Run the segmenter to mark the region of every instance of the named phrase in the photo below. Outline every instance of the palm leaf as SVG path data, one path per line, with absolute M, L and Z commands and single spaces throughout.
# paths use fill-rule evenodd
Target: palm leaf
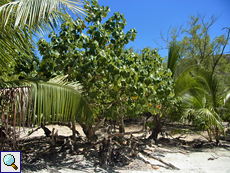
M 226 102 L 229 100 L 230 96 L 230 91 L 227 91 L 224 98 L 224 105 L 226 105 Z
M 212 129 L 215 129 L 217 126 L 219 130 L 220 129 L 222 133 L 223 134 L 225 135 L 224 125 L 223 127 L 222 123 L 223 121 L 218 114 L 214 111 L 206 108 L 201 108 L 203 109 L 200 109 L 196 112 L 200 115 L 205 117 L 203 118 L 208 120 L 208 127 Z
M 18 29 L 14 30 L 11 27 L 7 26 L 7 32 L 2 32 L 0 36 L 0 66 L 3 68 L 10 68 L 9 66 L 13 65 L 15 63 L 14 58 L 15 56 L 19 57 L 19 52 L 25 57 L 29 57 L 30 55 L 29 50 L 34 47 L 33 46 L 31 42 L 28 41 L 33 39 L 32 38 L 32 37 L 26 34 L 22 31 Z
M 186 73 L 185 74 L 181 74 L 176 80 L 175 78 L 175 93 L 177 96 L 181 96 L 181 97 L 185 94 L 190 92 L 191 89 L 195 90 L 199 90 L 200 89 L 199 84 L 190 74 Z
M 24 28 L 27 23 L 28 25 L 29 30 L 33 30 L 35 25 L 36 26 L 42 21 L 51 22 L 57 21 L 62 19 L 62 17 L 55 12 L 60 11 L 63 13 L 73 13 L 76 15 L 86 15 L 86 13 L 82 6 L 83 6 L 83 1 L 81 0 L 19 0 L 21 1 L 16 1 L 10 2 L 1 6 L 0 9 L 0 13 L 2 17 L 0 21 L 0 24 L 1 22 L 3 29 L 6 24 L 7 24 L 9 19 L 14 18 L 14 28 L 21 27 L 19 28 Z
M 22 81 L 16 81 L 5 83 L 10 87 L 27 86 L 31 87 L 30 92 L 26 96 L 25 94 L 19 102 L 26 98 L 27 109 L 33 110 L 33 112 L 31 113 L 26 112 L 29 113 L 19 121 L 31 121 L 32 124 L 36 124 L 41 125 L 42 121 L 44 123 L 64 122 L 71 120 L 69 119 L 74 119 L 78 122 L 93 123 L 94 119 L 93 111 L 91 107 L 85 99 L 81 95 L 79 91 L 78 93 L 77 87 L 72 87 L 67 85 L 54 83 L 50 82 L 36 81 L 31 81 L 26 80 Z M 32 107 L 29 106 L 31 101 Z M 22 124 L 25 125 L 25 123 Z
M 175 41 L 170 44 L 167 63 L 167 68 L 169 68 L 170 69 L 172 73 L 172 77 L 174 78 L 175 82 L 175 93 L 177 96 L 181 96 L 184 94 L 186 94 L 190 88 L 196 88 L 198 85 L 198 83 L 194 80 L 190 74 L 193 70 L 199 68 L 196 61 L 192 59 L 188 59 L 180 57 L 180 50 L 181 48 L 178 42 Z
M 194 110 L 205 108 L 206 104 L 206 100 L 203 93 L 197 90 L 190 89 L 188 93 L 184 95 L 183 96 L 183 100 L 186 105 L 187 103 L 188 108 L 191 109 L 196 109 Z
M 170 44 L 167 63 L 167 68 L 171 70 L 172 74 L 173 77 L 174 75 L 175 70 L 176 68 L 178 60 L 179 62 L 180 56 L 180 45 L 176 42 L 172 42 L 174 43 Z
M 70 16 L 71 13 L 82 15 L 86 15 L 86 14 L 82 6 L 84 1 L 80 0 L 23 0 L 17 1 L 3 0 L 1 1 L 0 12 L 1 17 L 0 20 L 1 33 L 0 38 L 0 64 L 1 68 L 9 68 L 7 64 L 14 65 L 14 58 L 19 52 L 25 56 L 29 57 L 27 49 L 28 51 L 32 47 L 29 47 L 33 41 L 31 36 L 36 33 L 43 34 L 43 31 L 47 31 L 54 30 L 58 26 L 60 22 L 67 20 L 73 21 Z
M 215 110 L 218 106 L 217 94 L 218 92 L 218 83 L 216 79 L 212 74 L 212 73 L 209 72 L 205 70 L 200 68 L 197 73 L 195 79 L 199 82 L 201 86 L 210 98 L 211 101 L 211 105 Z

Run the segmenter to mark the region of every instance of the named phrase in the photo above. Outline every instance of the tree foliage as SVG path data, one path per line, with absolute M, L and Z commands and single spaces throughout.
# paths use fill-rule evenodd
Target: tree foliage
M 221 119 L 223 118 L 224 102 L 226 102 L 228 98 L 228 93 L 224 92 L 220 96 L 219 93 L 220 85 L 217 81 L 216 77 L 211 73 L 213 72 L 208 71 L 202 67 L 197 65 L 193 58 L 188 58 L 180 59 L 180 53 L 178 53 L 178 49 L 180 49 L 180 45 L 174 41 L 170 48 L 168 59 L 168 67 L 174 71 L 175 88 L 176 94 L 182 97 L 182 105 L 180 108 L 181 112 L 183 112 L 184 118 L 190 121 L 193 125 L 197 127 L 201 130 L 207 130 L 209 137 L 210 141 L 212 141 L 212 134 L 215 138 L 217 143 L 219 143 L 220 136 L 221 134 L 225 135 L 224 128 L 222 124 L 223 120 Z M 223 94 L 225 93 L 227 94 L 223 100 Z
M 174 28 L 171 29 L 171 39 L 168 43 L 177 41 L 181 46 L 180 51 L 180 58 L 191 58 L 195 60 L 198 65 L 200 65 L 205 68 L 209 71 L 213 73 L 213 74 L 218 71 L 217 66 L 223 55 L 225 49 L 228 44 L 229 36 L 229 28 L 222 28 L 227 32 L 221 35 L 213 38 L 210 35 L 211 28 L 216 21 L 218 19 L 213 16 L 207 21 L 200 15 L 196 15 L 198 16 L 190 16 L 186 27 Z
M 67 0 L 30 0 L 32 1 L 24 0 L 15 1 L 13 0 L 1 0 L 0 5 L 0 12 L 1 16 L 0 23 L 1 30 L 0 41 L 0 68 L 6 68 L 9 66 L 7 64 L 15 65 L 14 58 L 16 56 L 18 56 L 18 52 L 29 58 L 28 52 L 31 48 L 32 42 L 33 44 L 32 36 L 37 33 L 41 34 L 45 31 L 56 28 L 59 23 L 70 18 L 69 14 L 73 13 L 78 14 L 84 15 L 86 14 L 82 8 L 83 2 L 80 0 L 71 1 Z
M 158 54 L 156 50 L 147 48 L 143 49 L 141 55 L 128 50 L 124 50 L 124 46 L 135 39 L 136 35 L 136 29 L 131 29 L 124 33 L 126 22 L 124 15 L 117 12 L 112 15 L 105 23 L 101 23 L 109 11 L 109 7 L 99 6 L 96 0 L 93 0 L 91 4 L 87 1 L 85 8 L 90 15 L 83 21 L 79 19 L 73 22 L 64 22 L 61 26 L 61 30 L 59 34 L 53 33 L 50 34 L 51 42 L 47 44 L 46 40 L 42 39 L 38 42 L 40 52 L 43 56 L 40 66 L 40 71 L 44 77 L 49 78 L 59 74 L 71 74 L 71 79 L 81 82 L 85 90 L 84 95 L 88 98 L 90 103 L 99 110 L 99 118 L 107 117 L 109 119 L 118 119 L 122 125 L 124 116 L 134 117 L 146 111 L 151 113 L 160 117 L 164 117 L 170 105 L 176 105 L 177 101 L 174 96 L 173 91 L 174 84 L 171 78 L 171 74 L 170 70 L 164 70 L 162 66 L 163 59 Z M 121 132 L 125 129 L 120 129 Z
M 182 91 L 190 88 L 189 86 L 190 84 L 196 86 L 196 81 L 191 77 L 197 75 L 194 71 L 189 74 L 185 77 L 180 77 L 176 74 L 182 74 L 183 69 L 195 68 L 198 66 L 205 69 L 209 72 L 215 77 L 218 82 L 218 90 L 216 95 L 221 95 L 220 99 L 225 97 L 225 93 L 229 90 L 229 81 L 228 83 L 229 70 L 228 66 L 229 60 L 229 55 L 224 53 L 227 45 L 228 45 L 229 39 L 230 30 L 226 27 L 222 29 L 224 34 L 212 38 L 211 34 L 211 30 L 217 19 L 213 15 L 208 21 L 200 15 L 196 16 L 190 16 L 186 27 L 174 28 L 171 31 L 171 39 L 166 42 L 170 44 L 170 49 L 174 49 L 175 51 L 180 53 L 173 53 L 178 56 L 176 61 L 177 65 L 177 71 L 174 72 L 174 79 L 177 78 L 176 87 L 175 89 L 176 93 L 183 93 Z M 228 120 L 229 114 L 227 110 L 223 109 L 221 113 L 224 120 Z M 174 62 L 173 57 L 172 59 L 173 54 L 171 53 L 168 58 L 169 62 Z M 227 103 L 226 107 L 229 107 L 229 103 Z M 193 84 L 190 83 L 194 80 Z M 188 81 L 187 79 L 191 79 Z M 173 70 L 172 68 L 169 69 Z

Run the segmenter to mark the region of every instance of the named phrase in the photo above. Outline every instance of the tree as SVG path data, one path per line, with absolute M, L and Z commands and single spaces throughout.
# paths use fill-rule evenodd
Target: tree
M 175 92 L 183 94 L 182 91 L 189 91 L 185 89 L 200 87 L 194 77 L 197 75 L 195 70 L 197 65 L 207 70 L 210 74 L 214 78 L 218 81 L 218 90 L 216 94 L 222 100 L 225 96 L 229 89 L 228 77 L 229 71 L 227 67 L 229 61 L 228 56 L 225 52 L 225 49 L 228 44 L 230 31 L 227 27 L 223 28 L 227 33 L 222 35 L 211 39 L 210 34 L 210 29 L 217 19 L 213 16 L 207 21 L 199 15 L 195 16 L 191 16 L 187 27 L 173 28 L 171 31 L 171 40 L 167 42 L 171 49 L 174 44 L 180 45 L 178 57 L 177 62 L 178 67 L 176 68 L 179 73 L 177 74 L 182 74 L 183 69 L 191 69 L 190 68 L 194 69 L 182 77 L 175 74 L 174 79 L 178 80 L 176 84 Z M 219 109 L 218 113 L 224 121 L 229 120 L 229 115 L 228 111 L 229 105 L 228 101 L 224 108 Z M 194 87 L 188 86 L 190 85 L 192 80 Z M 183 64 L 182 66 L 178 64 Z
M 228 91 L 223 99 L 218 95 L 219 87 L 220 86 L 215 77 L 212 73 L 197 65 L 195 61 L 191 58 L 185 59 L 180 59 L 180 50 L 181 46 L 177 42 L 173 42 L 170 46 L 168 60 L 168 68 L 172 70 L 173 72 L 175 83 L 175 93 L 182 98 L 182 107 L 179 109 L 184 113 L 184 118 L 192 122 L 194 126 L 198 127 L 201 130 L 207 130 L 209 136 L 209 140 L 212 141 L 212 134 L 214 136 L 218 145 L 221 134 L 225 135 L 224 128 L 222 124 L 223 121 L 221 117 L 223 118 L 222 111 L 224 104 L 228 99 Z
M 99 6 L 96 0 L 94 0 L 90 5 L 89 1 L 84 7 L 90 15 L 86 18 L 84 22 L 78 19 L 74 22 L 64 22 L 61 26 L 61 30 L 58 34 L 50 32 L 51 42 L 47 43 L 43 38 L 38 43 L 40 52 L 43 56 L 40 66 L 40 71 L 46 79 L 59 74 L 71 74 L 71 79 L 82 83 L 85 91 L 84 96 L 88 98 L 90 104 L 98 109 L 98 118 L 101 119 L 105 118 L 109 119 L 118 120 L 120 127 L 120 132 L 124 132 L 124 125 L 123 121 L 125 117 L 134 117 L 145 111 L 151 109 L 154 115 L 161 116 L 161 112 L 166 112 L 167 107 L 176 102 L 173 97 L 173 84 L 172 80 L 169 76 L 171 75 L 170 71 L 164 70 L 161 65 L 163 59 L 158 55 L 156 50 L 146 48 L 142 50 L 141 56 L 129 50 L 125 50 L 124 46 L 135 39 L 136 33 L 136 29 L 131 29 L 125 34 L 123 30 L 126 24 L 126 21 L 123 14 L 116 12 L 106 21 L 102 23 L 103 18 L 106 17 L 110 7 Z M 85 127 L 82 123 L 83 129 L 93 129 L 90 127 Z M 154 113 L 155 108 L 161 110 Z M 157 108 L 159 105 L 161 109 Z
M 224 116 L 221 113 L 221 109 L 223 109 L 224 105 L 224 101 L 218 94 L 218 90 L 219 88 L 218 83 L 216 79 L 212 73 L 201 68 L 197 70 L 197 73 L 194 78 L 200 85 L 200 86 L 199 90 L 191 88 L 189 92 L 189 94 L 184 95 L 184 100 L 187 105 L 188 120 L 192 121 L 193 125 L 197 127 L 202 130 L 207 130 L 209 136 L 209 140 L 212 141 L 212 134 L 215 138 L 216 142 L 218 145 L 220 138 L 221 133 L 225 136 L 224 126 L 222 124 L 223 120 L 222 120 L 221 116 Z M 226 98 L 225 100 L 226 102 L 228 98 Z
M 173 28 L 171 30 L 171 39 L 167 40 L 163 39 L 167 42 L 168 46 L 173 42 L 177 41 L 181 45 L 180 54 L 180 58 L 191 58 L 195 60 L 197 64 L 202 66 L 215 75 L 218 70 L 218 64 L 222 58 L 227 44 L 228 44 L 230 31 L 226 26 L 223 30 L 227 31 L 226 34 L 223 34 L 212 39 L 209 33 L 211 28 L 217 19 L 213 16 L 207 21 L 200 15 L 196 16 L 190 16 L 190 17 L 187 23 L 187 27 Z

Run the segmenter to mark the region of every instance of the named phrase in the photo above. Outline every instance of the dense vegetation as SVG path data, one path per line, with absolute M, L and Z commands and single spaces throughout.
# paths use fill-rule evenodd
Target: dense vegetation
M 17 37 L 9 39 L 9 46 L 2 42 L 6 37 L 1 38 L 1 74 L 0 84 L 3 88 L 21 86 L 31 86 L 32 90 L 26 95 L 21 96 L 21 91 L 14 90 L 15 97 L 7 97 L 4 89 L 0 90 L 1 96 L 2 129 L 4 125 L 3 120 L 9 118 L 11 112 L 6 108 L 12 105 L 13 119 L 14 125 L 23 125 L 30 120 L 34 124 L 48 123 L 60 121 L 72 121 L 74 127 L 75 120 L 81 125 L 89 140 L 93 141 L 97 139 L 95 132 L 98 128 L 92 128 L 96 122 L 102 123 L 105 119 L 116 121 L 119 126 L 119 132 L 124 133 L 124 119 L 145 116 L 152 120 L 147 123 L 152 132 L 148 139 L 156 140 L 164 125 L 170 121 L 186 122 L 187 120 L 197 127 L 208 132 L 210 142 L 213 135 L 218 144 L 221 135 L 226 134 L 222 122 L 230 120 L 229 108 L 230 104 L 228 100 L 230 96 L 228 74 L 230 73 L 228 68 L 229 56 L 223 53 L 228 42 L 230 30 L 226 28 L 227 34 L 211 39 L 209 35 L 209 29 L 216 20 L 212 19 L 206 23 L 202 18 L 192 16 L 189 21 L 189 26 L 180 33 L 175 29 L 172 30 L 172 39 L 168 42 L 169 52 L 168 60 L 164 60 L 158 53 L 156 49 L 144 48 L 139 55 L 131 49 L 124 49 L 130 41 L 134 41 L 137 33 L 135 29 L 131 29 L 125 34 L 123 30 L 127 24 L 123 14 L 116 12 L 102 24 L 109 11 L 109 7 L 100 6 L 96 0 L 85 2 L 84 11 L 88 14 L 83 20 L 78 17 L 75 21 L 67 15 L 60 15 L 61 11 L 57 14 L 62 22 L 60 32 L 56 34 L 53 30 L 48 36 L 52 39 L 49 43 L 44 39 L 40 39 L 37 44 L 42 58 L 41 62 L 34 54 L 31 34 L 39 29 L 35 21 L 24 21 L 27 26 L 25 30 L 23 24 L 18 27 L 17 18 L 11 21 L 15 26 L 16 30 L 6 21 L 1 21 L 1 26 L 5 24 L 11 30 L 2 29 L 3 36 L 19 30 L 22 34 L 23 40 Z M 21 105 L 23 101 L 29 106 L 28 95 L 32 95 L 30 99 L 34 106 L 28 108 L 29 115 L 24 115 L 21 119 Z M 12 52 L 16 47 L 16 53 L 7 55 L 3 52 Z M 59 102 L 54 101 L 58 98 L 65 98 Z M 45 19 L 40 25 L 44 26 Z M 81 91 L 78 82 L 82 85 Z M 167 67 L 163 66 L 167 61 Z M 31 115 L 30 109 L 34 109 Z M 10 48 L 11 43 L 15 46 Z M 37 81 L 29 78 L 39 79 Z M 11 64 L 7 65 L 8 60 Z M 56 26 L 55 22 L 52 26 Z
M 162 68 L 162 58 L 157 54 L 156 50 L 146 48 L 142 50 L 141 56 L 128 50 L 124 50 L 124 46 L 130 41 L 134 41 L 136 34 L 135 29 L 130 29 L 126 34 L 123 32 L 126 22 L 123 15 L 116 13 L 103 23 L 100 22 L 107 16 L 110 7 L 100 7 L 95 0 L 92 5 L 88 4 L 84 6 L 90 15 L 84 22 L 78 19 L 74 22 L 66 22 L 62 24 L 60 34 L 50 33 L 51 43 L 47 43 L 43 38 L 38 43 L 40 52 L 43 58 L 40 64 L 40 72 L 44 78 L 49 78 L 57 75 L 70 74 L 73 81 L 78 81 L 83 85 L 84 89 L 83 96 L 87 98 L 90 104 L 98 110 L 97 115 L 98 119 L 108 118 L 106 119 L 118 120 L 120 127 L 120 132 L 124 132 L 124 126 L 123 119 L 126 117 L 138 117 L 141 113 L 150 112 L 155 118 L 156 124 L 160 124 L 162 118 L 166 116 L 171 107 L 176 107 L 178 102 L 174 96 L 173 88 L 174 84 L 171 78 L 171 72 Z M 162 127 L 157 127 L 158 134 Z M 91 126 L 86 128 L 84 125 L 82 127 L 91 130 Z

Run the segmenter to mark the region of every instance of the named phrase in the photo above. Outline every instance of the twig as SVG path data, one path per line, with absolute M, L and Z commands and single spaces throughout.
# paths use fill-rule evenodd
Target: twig
M 172 140 L 180 140 L 180 138 L 186 138 L 187 136 L 188 135 L 184 136 L 183 135 L 185 134 L 183 134 L 179 136 L 174 138 L 175 137 L 172 137 L 169 133 L 168 135 L 174 139 Z
M 74 142 L 69 138 L 67 139 L 66 140 L 62 146 L 61 145 L 61 149 L 56 153 L 59 153 L 63 151 L 64 151 L 65 146 L 69 147 L 71 151 L 75 150 L 73 148 L 73 144 L 72 146 L 71 142 Z
M 215 157 L 215 156 L 211 154 L 213 156 L 207 159 L 210 160 L 218 159 L 220 157 Z
M 27 136 L 26 134 L 26 137 L 30 136 L 30 135 L 41 128 L 42 127 L 40 127 L 36 128 L 36 129 L 31 131 Z
M 156 168 L 156 166 L 163 167 L 167 169 L 170 168 L 159 164 L 153 164 L 149 161 L 147 159 L 143 158 L 139 155 L 139 159 L 143 160 L 145 163 L 150 164 L 152 168 L 157 169 L 159 168 Z
M 145 155 L 147 155 L 147 156 L 152 158 L 162 163 L 171 168 L 175 170 L 180 170 L 180 169 L 170 163 L 167 163 L 161 159 L 154 156 L 150 154 L 145 152 L 146 151 L 140 150 L 138 150 L 139 152 Z

